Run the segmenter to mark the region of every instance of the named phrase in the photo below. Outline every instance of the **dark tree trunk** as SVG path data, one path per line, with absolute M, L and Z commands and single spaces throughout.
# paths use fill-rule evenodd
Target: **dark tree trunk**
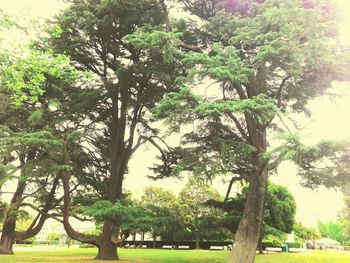
M 153 248 L 156 248 L 156 235 L 153 235 Z
M 5 219 L 3 225 L 0 243 L 0 254 L 13 254 L 13 252 L 12 247 L 15 240 L 15 234 L 16 222 L 17 214 L 19 210 L 19 203 L 21 202 L 23 193 L 25 189 L 26 185 L 25 181 L 23 181 L 19 180 L 17 186 L 16 190 L 12 198 L 10 203 L 10 207 L 5 217 Z
M 73 228 L 69 222 L 71 197 L 69 181 L 69 177 L 67 174 L 63 173 L 61 175 L 61 180 L 63 185 L 64 195 L 63 216 L 63 225 L 65 229 L 66 232 L 70 238 L 99 247 L 101 246 L 99 238 L 99 236 L 88 234 L 81 233 L 77 231 Z
M 260 234 L 264 205 L 264 196 L 266 192 L 266 188 L 267 172 L 263 171 L 261 174 L 257 175 L 251 180 L 243 214 L 235 236 L 235 240 L 233 248 L 229 255 L 228 262 L 231 263 L 253 263 L 255 256 Z
M 111 160 L 110 177 L 108 191 L 108 198 L 113 204 L 122 198 L 122 186 L 124 174 L 131 154 L 131 149 L 125 149 L 125 131 L 127 123 L 127 98 L 124 97 L 128 95 L 123 91 L 121 95 L 124 99 L 121 107 L 121 115 L 118 120 L 115 115 L 112 116 L 111 135 L 111 143 L 110 147 L 111 153 Z M 107 220 L 104 222 L 103 229 L 100 239 L 99 252 L 95 259 L 104 260 L 119 260 L 117 252 L 117 243 L 113 241 L 119 232 L 119 228 L 121 221 L 119 218 L 112 223 Z M 116 105 L 116 101 L 113 100 L 113 111 L 118 111 L 118 107 Z
M 7 221 L 7 222 L 4 223 L 3 231 L 1 236 L 0 247 L 0 254 L 13 254 L 13 249 L 12 249 L 14 241 L 14 229 L 13 225 L 16 225 L 13 223 L 11 223 Z
M 98 254 L 95 259 L 102 260 L 118 260 L 119 258 L 117 252 L 117 244 L 112 241 L 113 235 L 114 235 L 113 226 L 110 222 L 106 221 L 103 226 L 103 229 L 100 237 L 101 241 L 98 247 Z
M 100 260 L 119 260 L 118 254 L 117 253 L 117 249 L 115 244 L 111 242 L 107 242 L 109 243 L 101 243 L 103 244 L 99 247 L 98 248 L 98 253 L 95 259 Z
M 198 233 L 195 233 L 195 237 L 196 249 L 199 250 L 200 248 L 200 238 Z

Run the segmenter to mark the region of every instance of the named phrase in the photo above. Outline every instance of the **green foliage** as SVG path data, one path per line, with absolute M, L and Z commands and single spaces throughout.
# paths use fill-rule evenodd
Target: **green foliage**
M 213 163 L 203 157 L 204 162 L 202 175 L 206 175 L 206 169 L 218 171 L 222 174 L 240 174 L 245 181 L 254 171 L 250 169 L 256 165 L 253 160 L 254 153 L 258 155 L 269 170 L 275 170 L 281 161 L 293 160 L 301 166 L 300 173 L 305 179 L 305 185 L 313 187 L 324 184 L 329 187 L 343 184 L 348 173 L 340 167 L 323 169 L 319 172 L 315 169 L 304 172 L 306 166 L 302 164 L 305 156 L 316 149 L 302 145 L 300 138 L 290 132 L 283 121 L 273 121 L 278 114 L 282 119 L 291 112 L 304 112 L 308 115 L 307 103 L 310 99 L 324 94 L 334 80 L 342 81 L 348 79 L 349 73 L 350 57 L 338 43 L 338 21 L 333 3 L 320 3 L 307 7 L 299 0 L 288 1 L 272 0 L 269 1 L 241 1 L 233 3 L 197 1 L 186 1 L 185 9 L 193 15 L 202 18 L 199 32 L 191 29 L 185 22 L 178 21 L 175 25 L 186 33 L 190 42 L 196 36 L 198 49 L 187 52 L 182 61 L 187 67 L 186 75 L 177 79 L 185 88 L 179 89 L 165 97 L 153 111 L 155 118 L 164 120 L 171 132 L 177 132 L 182 128 L 193 124 L 194 130 L 183 136 L 182 145 L 185 149 L 189 146 L 196 156 L 211 156 Z M 185 170 L 196 166 L 196 159 L 189 154 L 180 154 L 178 159 L 171 164 L 174 154 L 172 149 L 168 153 L 169 161 L 164 161 L 168 155 L 163 156 L 164 169 L 157 163 L 155 171 L 177 176 L 180 170 Z M 275 147 L 261 149 L 257 144 L 256 138 L 261 136 L 270 141 L 269 135 L 277 130 L 282 133 L 277 139 L 284 142 Z M 314 162 L 323 158 L 319 153 Z M 212 169 L 216 162 L 217 169 Z M 337 149 L 329 145 L 329 149 Z M 205 89 L 204 84 L 209 84 Z M 206 95 L 202 97 L 197 94 Z
M 269 225 L 278 230 L 285 233 L 291 233 L 295 218 L 296 209 L 296 203 L 293 196 L 286 187 L 269 183 L 267 193 L 265 207 L 266 207 L 264 217 L 264 222 Z
M 293 226 L 293 230 L 295 234 L 297 240 L 306 242 L 310 240 L 313 241 L 319 240 L 321 236 L 320 234 L 316 228 L 310 228 L 303 226 L 300 222 L 296 222 Z
M 273 237 L 283 242 L 287 233 L 291 233 L 295 222 L 296 204 L 293 196 L 286 187 L 269 182 L 268 185 L 266 197 L 264 217 L 263 234 L 264 237 Z M 207 204 L 223 209 L 227 214 L 223 220 L 221 220 L 221 225 L 227 228 L 234 234 L 236 231 L 244 209 L 248 188 L 244 187 L 241 194 L 236 195 L 234 198 L 230 198 L 225 202 L 217 202 L 210 200 Z
M 228 102 L 222 101 L 211 103 L 204 102 L 197 106 L 195 110 L 199 115 L 201 117 L 214 116 L 223 113 L 227 112 L 236 113 L 242 113 L 247 112 L 251 113 L 257 117 L 259 123 L 263 124 L 269 121 L 275 115 L 277 111 L 277 107 L 274 105 L 273 101 L 262 94 L 248 99 L 244 99 L 239 101 L 232 101 Z
M 94 218 L 98 224 L 107 220 L 112 222 L 120 220 L 126 222 L 132 221 L 133 219 L 138 217 L 140 213 L 140 209 L 134 207 L 130 201 L 125 200 L 119 201 L 113 204 L 113 203 L 107 200 L 101 200 L 88 207 L 80 207 L 79 212 L 83 214 Z
M 327 187 L 344 187 L 348 181 L 349 171 L 349 141 L 341 141 L 337 142 L 333 141 L 322 141 L 316 145 L 307 147 L 303 147 L 301 151 L 298 151 L 293 159 L 299 165 L 299 174 L 302 176 L 304 185 L 311 188 L 315 188 L 320 185 L 323 185 Z
M 179 42 L 180 33 L 165 32 L 161 27 L 155 27 L 155 28 L 150 25 L 145 25 L 138 29 L 133 33 L 129 35 L 124 36 L 122 39 L 131 44 L 140 51 L 145 52 L 149 52 L 150 57 L 157 59 L 162 58 L 166 62 L 170 62 L 174 60 L 178 53 L 177 45 Z
M 183 61 L 189 69 L 189 74 L 194 76 L 198 74 L 201 78 L 208 77 L 224 82 L 228 82 L 240 84 L 247 83 L 249 78 L 249 74 L 252 74 L 252 69 L 241 60 L 239 56 L 239 51 L 235 47 L 231 46 L 226 47 L 219 43 L 214 43 L 211 48 L 212 48 L 212 54 L 197 54 L 195 53 L 186 55 Z M 198 64 L 200 67 L 198 68 Z
M 222 239 L 229 238 L 227 232 L 223 231 L 222 226 L 218 222 L 222 221 L 223 213 L 221 209 L 209 206 L 205 203 L 210 200 L 219 201 L 222 199 L 218 192 L 213 188 L 199 181 L 192 180 L 188 182 L 184 189 L 179 194 L 180 215 L 185 224 L 186 227 L 191 230 L 192 234 L 197 240 L 208 239 L 206 240 L 215 239 Z M 221 237 L 215 236 L 215 232 L 220 233 Z
M 84 244 L 79 244 L 79 248 L 95 248 L 95 246 L 91 244 L 83 243 Z
M 292 242 L 294 243 L 290 242 L 289 242 L 284 243 L 288 245 L 288 248 L 304 248 L 304 244 L 301 242 Z
M 148 187 L 144 189 L 144 193 L 139 204 L 144 210 L 144 217 L 138 219 L 137 224 L 137 229 L 150 232 L 153 237 L 161 236 L 170 240 L 174 240 L 176 236 L 180 235 L 183 230 L 183 223 L 179 215 L 179 211 L 180 207 L 177 200 L 175 195 L 170 191 L 160 187 Z
M 57 241 L 55 242 L 59 241 L 60 237 L 60 234 L 56 233 L 51 233 L 47 236 L 47 240 L 50 241 Z
M 326 222 L 319 222 L 318 225 L 318 229 L 322 237 L 327 237 L 337 241 L 344 245 L 348 244 L 350 240 L 350 236 L 349 236 L 347 231 L 349 227 L 349 223 L 348 222 L 343 220 L 344 221 L 338 221 L 334 222 L 330 221 Z
M 53 55 L 51 51 L 44 52 L 33 50 L 26 56 L 12 59 L 3 60 L 0 67 L 1 77 L 0 81 L 4 88 L 11 94 L 12 100 L 15 106 L 20 106 L 24 101 L 28 100 L 33 102 L 37 102 L 39 97 L 43 95 L 45 91 L 44 86 L 50 78 L 62 79 L 75 78 L 77 77 L 77 73 L 73 69 L 67 56 L 61 54 Z
M 263 246 L 270 246 L 275 247 L 273 246 L 278 246 L 278 247 L 282 245 L 284 240 L 282 240 L 275 236 L 271 235 L 267 235 L 262 241 Z

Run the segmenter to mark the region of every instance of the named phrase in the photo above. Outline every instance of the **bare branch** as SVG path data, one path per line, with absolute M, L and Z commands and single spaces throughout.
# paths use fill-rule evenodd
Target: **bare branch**
M 282 104 L 281 98 L 282 100 L 281 96 L 282 98 L 282 91 L 286 83 L 292 76 L 287 76 L 284 78 L 283 79 L 279 87 L 277 97 L 276 96 L 277 100 L 277 104 L 278 108 L 281 107 L 281 102 Z

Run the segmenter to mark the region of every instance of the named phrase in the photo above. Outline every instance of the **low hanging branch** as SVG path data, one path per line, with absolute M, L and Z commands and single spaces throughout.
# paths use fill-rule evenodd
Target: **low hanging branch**
M 64 195 L 63 217 L 63 224 L 66 231 L 68 235 L 72 238 L 81 242 L 83 242 L 99 246 L 100 241 L 98 236 L 90 234 L 84 234 L 77 231 L 72 227 L 69 221 L 70 213 L 70 208 L 71 200 L 70 193 L 69 178 L 67 174 L 63 173 L 61 176 L 61 180 L 63 185 Z

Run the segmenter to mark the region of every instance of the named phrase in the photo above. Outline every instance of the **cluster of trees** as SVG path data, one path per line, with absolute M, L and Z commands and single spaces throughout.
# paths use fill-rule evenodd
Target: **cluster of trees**
M 152 0 L 73 0 L 64 12 L 57 16 L 49 30 L 31 46 L 26 55 L 0 54 L 0 188 L 9 181 L 17 185 L 9 205 L 2 210 L 4 215 L 0 253 L 12 253 L 12 242 L 29 238 L 39 232 L 48 217 L 54 218 L 63 224 L 70 238 L 98 246 L 97 259 L 118 259 L 117 246 L 123 238 L 122 228 L 132 223 L 140 211 L 133 209 L 123 189 L 123 180 L 128 174 L 128 164 L 134 153 L 147 143 L 160 151 L 159 160 L 152 168 L 156 179 L 168 176 L 181 176 L 182 171 L 190 171 L 195 176 L 210 180 L 217 176 L 231 176 L 225 201 L 229 199 L 232 184 L 239 181 L 248 186 L 241 201 L 232 201 L 232 205 L 240 206 L 236 213 L 231 210 L 232 222 L 238 222 L 235 232 L 235 245 L 230 253 L 229 262 L 250 263 L 254 261 L 256 247 L 261 237 L 265 218 L 283 228 L 275 217 L 276 213 L 263 213 L 269 203 L 283 198 L 282 192 L 274 201 L 268 198 L 268 177 L 283 160 L 292 160 L 298 164 L 306 186 L 315 187 L 321 184 L 331 187 L 341 187 L 348 178 L 348 144 L 325 141 L 315 146 L 306 146 L 289 125 L 292 121 L 285 121 L 291 112 L 307 112 L 307 102 L 316 96 L 325 94 L 334 80 L 346 80 L 349 76 L 349 56 L 337 43 L 337 17 L 331 3 L 325 1 L 293 0 L 252 0 L 236 1 L 214 0 L 180 0 L 176 1 Z M 98 233 L 78 233 L 70 223 L 70 217 L 94 219 L 101 229 Z M 162 119 L 170 130 L 165 135 L 183 130 L 181 146 L 169 147 L 155 123 Z M 20 214 L 29 207 L 38 213 L 25 231 L 16 231 L 16 222 Z M 183 8 L 184 18 L 172 17 L 171 4 Z M 199 221 L 187 224 L 195 236 L 200 236 L 199 226 L 204 223 Z M 165 212 L 164 207 L 152 207 L 153 203 L 144 201 L 154 215 Z M 189 191 L 183 198 L 190 198 L 195 192 Z M 153 234 L 158 235 L 161 229 L 154 227 Z M 193 208 L 183 204 L 190 214 Z
M 152 235 L 154 242 L 154 246 L 157 237 L 161 237 L 161 240 L 171 243 L 175 241 L 188 240 L 194 241 L 198 250 L 202 241 L 225 241 L 232 240 L 237 229 L 243 210 L 246 197 L 247 188 L 243 188 L 243 192 L 227 200 L 222 196 L 212 187 L 200 181 L 190 181 L 180 192 L 177 197 L 170 191 L 160 187 L 146 187 L 141 200 L 137 200 L 130 201 L 129 205 L 120 208 L 125 217 L 128 214 L 130 219 L 121 224 L 123 232 L 125 238 L 132 236 L 135 238 L 136 233 L 148 233 Z M 269 183 L 267 195 L 266 210 L 264 221 L 264 230 L 262 234 L 261 239 L 273 236 L 283 242 L 286 238 L 286 235 L 293 230 L 295 221 L 296 204 L 292 195 L 285 187 Z M 97 209 L 91 209 L 87 214 L 90 212 L 94 213 Z M 131 200 L 131 195 L 127 198 Z
M 127 223 L 122 225 L 126 235 L 130 234 L 134 235 L 137 233 L 148 233 L 152 235 L 154 242 L 158 236 L 163 240 L 170 242 L 181 240 L 190 240 L 196 242 L 196 247 L 198 250 L 201 240 L 232 240 L 230 232 L 218 221 L 225 216 L 221 210 L 205 203 L 211 200 L 222 202 L 222 198 L 215 189 L 202 183 L 194 182 L 189 182 L 184 189 L 181 190 L 177 197 L 171 191 L 158 187 L 147 187 L 140 201 L 134 201 L 133 207 L 139 211 L 139 215 L 133 219 L 133 224 Z
M 328 237 L 339 242 L 343 245 L 348 246 L 350 245 L 350 197 L 350 189 L 349 184 L 346 184 L 343 191 L 344 197 L 344 203 L 345 205 L 342 211 L 341 210 L 336 221 L 320 222 L 318 224 L 318 229 L 322 237 Z

